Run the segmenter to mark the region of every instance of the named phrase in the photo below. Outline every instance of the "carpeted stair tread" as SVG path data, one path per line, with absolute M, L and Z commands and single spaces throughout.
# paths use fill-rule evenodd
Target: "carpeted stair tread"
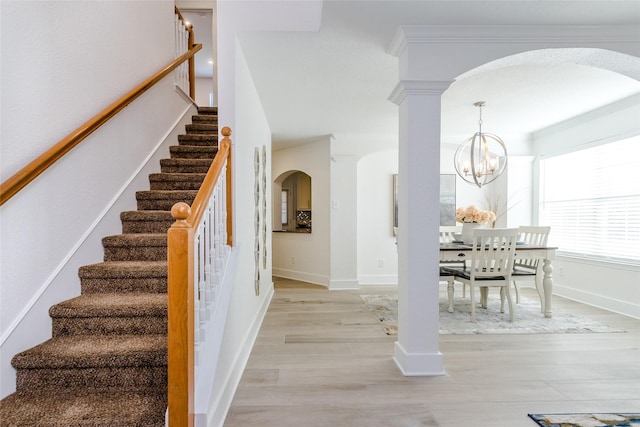
M 212 161 L 211 159 L 169 159 L 160 159 L 161 172 L 166 173 L 207 173 L 211 165 Z
M 197 190 L 149 190 L 145 191 L 140 191 L 136 192 L 137 206 L 138 210 L 171 210 L 174 204 L 180 202 L 184 202 L 191 205 L 197 194 Z
M 102 243 L 104 251 L 104 261 L 125 261 L 129 260 L 146 261 L 157 261 L 166 260 L 167 252 L 167 238 L 166 233 L 132 233 L 108 236 L 102 238 Z
M 179 198 L 190 199 L 194 198 L 197 193 L 197 190 L 145 190 L 143 191 L 137 191 L 136 196 L 137 200 L 165 199 L 174 199 Z
M 121 212 L 120 217 L 122 224 L 122 233 L 166 233 L 167 231 L 175 221 L 169 210 L 162 210 L 154 211 L 150 210 L 148 211 L 129 211 Z
M 115 293 L 98 293 L 94 294 L 87 294 L 65 301 L 51 307 L 49 313 L 52 320 L 53 337 L 72 335 L 145 334 L 165 334 L 167 327 L 167 295 L 163 293 L 135 293 L 131 294 Z
M 217 146 L 207 146 L 185 145 L 177 145 L 175 146 L 170 146 L 170 156 L 173 158 L 182 158 L 186 159 L 190 158 L 199 159 L 213 159 L 217 151 Z
M 157 261 L 108 261 L 101 263 L 83 266 L 79 268 L 79 274 L 82 294 L 86 294 L 122 292 L 127 294 L 140 292 L 151 293 L 167 293 L 167 278 L 168 270 L 166 260 Z
M 204 146 L 213 146 L 217 147 L 218 139 L 217 134 L 182 134 L 178 136 L 178 141 L 179 145 Z
M 166 393 L 158 392 L 122 392 L 117 390 L 92 392 L 69 390 L 60 390 L 55 393 L 47 392 L 19 392 L 12 394 L 0 402 L 0 419 L 2 426 L 13 427 L 119 427 L 161 427 L 165 425 L 165 412 L 167 404 L 167 398 Z
M 189 124 L 185 125 L 185 130 L 186 128 L 187 133 L 192 133 L 201 134 L 205 133 L 212 134 L 217 134 L 218 130 L 218 124 L 200 123 L 195 123 L 193 124 Z
M 183 173 L 154 173 L 149 175 L 150 187 L 151 190 L 198 190 L 200 187 L 206 175 L 207 174 Z
M 198 110 L 198 114 L 203 115 L 210 114 L 217 115 L 218 113 L 218 107 L 199 106 L 197 109 Z
M 134 221 L 164 221 L 173 219 L 170 211 L 166 210 L 147 210 L 143 211 L 137 210 L 132 211 L 125 211 L 121 212 L 120 216 L 121 220 Z M 187 174 L 175 174 L 178 175 L 189 175 Z
M 135 278 L 139 279 L 147 277 L 166 277 L 167 273 L 167 265 L 166 261 L 148 261 L 144 262 L 136 261 L 111 261 L 81 266 L 79 269 L 79 277 L 88 279 L 95 278 L 108 278 L 112 279 L 127 278 Z
M 214 124 L 218 124 L 218 120 L 217 116 L 213 115 L 193 115 L 192 118 L 192 123 L 203 123 Z
M 127 246 L 127 245 L 144 247 L 151 246 L 166 246 L 167 239 L 166 234 L 160 233 L 130 233 L 128 234 L 122 234 L 107 236 L 102 239 L 103 246 Z
M 71 368 L 116 367 L 127 366 L 162 366 L 167 364 L 167 337 L 163 335 L 99 335 L 97 336 L 67 336 L 51 338 L 43 343 L 15 355 L 12 360 L 12 365 L 17 369 Z
M 117 293 L 102 293 L 93 295 L 84 295 L 64 301 L 51 307 L 49 311 L 50 316 L 54 318 L 63 317 L 70 317 L 87 318 L 99 316 L 112 317 L 118 316 L 129 317 L 166 316 L 167 312 L 167 298 L 166 294 L 158 293 L 139 293 L 130 295 Z

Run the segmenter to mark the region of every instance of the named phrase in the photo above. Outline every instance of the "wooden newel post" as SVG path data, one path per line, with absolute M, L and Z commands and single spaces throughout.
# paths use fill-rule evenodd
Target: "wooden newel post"
M 189 205 L 180 201 L 171 208 L 171 215 L 177 220 L 168 231 L 168 327 L 168 409 L 169 427 L 189 427 L 194 425 L 194 322 L 189 317 L 189 313 L 193 313 L 194 307 L 194 288 L 188 284 L 193 282 L 194 268 L 194 250 L 192 245 L 194 230 L 187 220 L 191 212 Z
M 195 84 L 195 57 L 191 56 L 189 59 L 189 89 L 190 93 L 189 94 L 191 98 L 195 100 L 196 95 Z M 188 34 L 189 32 L 188 41 L 188 50 L 192 49 L 194 45 L 194 35 L 193 26 L 189 24 L 188 29 Z
M 226 210 L 227 215 L 226 219 L 227 235 L 227 246 L 233 246 L 233 218 L 232 178 L 232 142 L 230 138 L 232 132 L 231 128 L 225 126 L 222 128 L 221 133 L 223 137 L 221 144 L 228 144 L 229 152 L 227 159 L 226 176 Z

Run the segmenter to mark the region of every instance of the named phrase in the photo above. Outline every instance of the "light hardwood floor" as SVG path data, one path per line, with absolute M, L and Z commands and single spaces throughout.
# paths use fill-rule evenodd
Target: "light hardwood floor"
M 490 335 L 440 335 L 440 348 L 444 358 L 446 375 L 434 377 L 403 377 L 392 358 L 395 336 L 386 335 L 375 317 L 360 300 L 359 293 L 385 292 L 390 288 L 375 287 L 357 291 L 329 291 L 323 287 L 274 277 L 275 293 L 225 422 L 225 427 L 250 426 L 294 426 L 299 427 L 334 426 L 399 427 L 422 426 L 461 427 L 535 427 L 535 423 L 527 417 L 527 413 L 539 413 L 640 411 L 640 321 L 557 297 L 553 299 L 555 308 L 567 309 L 628 332 L 622 333 Z M 522 291 L 533 297 L 534 291 L 525 287 Z

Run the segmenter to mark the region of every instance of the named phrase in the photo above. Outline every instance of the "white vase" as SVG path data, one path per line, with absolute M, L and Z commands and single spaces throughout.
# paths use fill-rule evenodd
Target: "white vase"
M 462 228 L 462 233 L 461 237 L 464 244 L 472 244 L 473 242 L 473 230 L 481 227 L 481 224 L 472 222 L 464 222 Z

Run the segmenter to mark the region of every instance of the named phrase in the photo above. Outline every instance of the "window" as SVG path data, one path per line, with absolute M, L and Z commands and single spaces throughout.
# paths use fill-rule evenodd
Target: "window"
M 539 210 L 540 224 L 552 226 L 548 244 L 558 247 L 559 252 L 572 256 L 635 264 L 640 264 L 640 187 L 638 175 L 640 171 L 640 136 L 545 159 L 540 162 L 540 201 Z
M 289 225 L 288 224 L 289 211 L 288 207 L 289 191 L 288 189 L 283 189 L 281 195 L 281 222 L 283 226 Z

